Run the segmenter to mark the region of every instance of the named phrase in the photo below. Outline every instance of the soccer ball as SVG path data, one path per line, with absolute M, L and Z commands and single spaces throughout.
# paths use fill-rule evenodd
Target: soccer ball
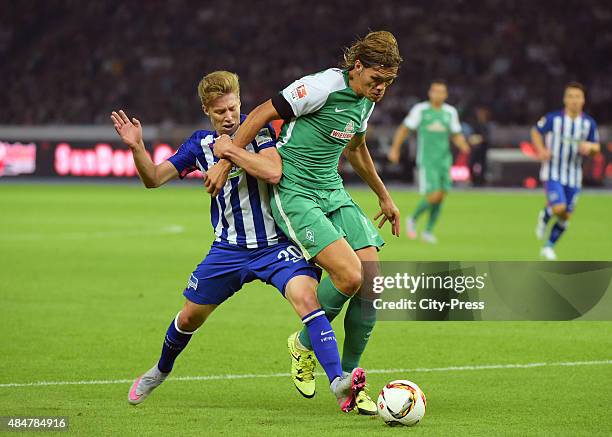
M 400 425 L 407 426 L 414 426 L 423 418 L 426 408 L 426 397 L 420 388 L 413 382 L 406 380 L 397 380 L 389 382 L 381 391 L 377 403 L 378 414 L 384 421 L 387 425 L 394 426 Z

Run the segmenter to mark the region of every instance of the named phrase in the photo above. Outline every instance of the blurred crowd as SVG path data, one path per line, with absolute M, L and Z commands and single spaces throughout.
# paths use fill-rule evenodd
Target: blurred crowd
M 243 110 L 247 111 L 299 77 L 340 63 L 343 47 L 369 30 L 387 29 L 396 34 L 404 60 L 400 75 L 373 116 L 373 122 L 392 125 L 399 123 L 412 104 L 424 99 L 431 78 L 446 78 L 450 89 L 449 102 L 466 111 L 480 105 L 490 108 L 492 119 L 503 124 L 532 124 L 542 113 L 560 106 L 564 83 L 578 79 L 587 86 L 587 110 L 601 123 L 612 123 L 612 8 L 608 0 L 524 1 L 487 0 L 341 1 L 306 2 L 293 0 L 212 2 L 190 0 L 100 1 L 55 0 L 51 1 L 24 0 L 4 4 L 0 20 L 0 54 L 3 85 L 0 89 L 0 124 L 72 124 L 107 123 L 110 110 L 124 107 L 146 124 L 192 124 L 202 119 L 196 87 L 203 74 L 219 68 L 237 72 L 241 78 Z

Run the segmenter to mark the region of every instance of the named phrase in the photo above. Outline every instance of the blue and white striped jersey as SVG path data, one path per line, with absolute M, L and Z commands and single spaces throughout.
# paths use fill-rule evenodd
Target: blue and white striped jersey
M 573 119 L 568 116 L 564 110 L 549 113 L 540 119 L 535 127 L 544 137 L 546 146 L 551 152 L 551 159 L 542 164 L 540 175 L 541 181 L 557 181 L 563 185 L 575 188 L 580 188 L 582 184 L 582 157 L 579 153 L 579 146 L 582 141 L 599 142 L 599 136 L 595 120 L 590 116 L 584 113 Z
M 287 239 L 280 229 L 276 226 L 270 207 L 268 184 L 253 177 L 240 168 L 234 166 L 230 171 L 227 182 L 216 198 L 212 198 L 210 215 L 217 241 L 248 248 L 259 248 L 271 246 Z M 213 154 L 214 141 L 218 135 L 215 131 L 198 130 L 180 146 L 176 153 L 168 159 L 176 168 L 181 179 L 191 172 L 198 169 L 204 173 L 219 160 Z M 274 130 L 269 126 L 262 128 L 251 144 L 247 145 L 246 150 L 255 153 L 269 147 L 275 147 L 275 139 Z M 245 120 L 243 115 L 241 121 Z

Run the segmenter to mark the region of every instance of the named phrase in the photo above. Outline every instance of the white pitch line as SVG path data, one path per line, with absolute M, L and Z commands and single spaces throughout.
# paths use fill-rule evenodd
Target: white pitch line
M 119 238 L 135 236 L 154 235 L 177 234 L 184 232 L 184 227 L 179 225 L 171 225 L 159 228 L 146 229 L 129 229 L 93 232 L 73 232 L 55 233 L 47 234 L 39 233 L 21 234 L 17 233 L 12 235 L 0 235 L 0 240 L 7 241 L 19 241 L 23 240 L 30 241 L 35 241 L 49 239 L 86 240 L 97 238 Z
M 524 369 L 529 368 L 562 366 L 566 367 L 596 365 L 612 365 L 612 360 L 596 360 L 592 361 L 556 362 L 547 363 L 543 362 L 508 364 L 453 366 L 432 368 L 420 368 L 374 369 L 366 370 L 370 374 L 410 373 L 441 372 L 470 371 L 498 369 Z M 0 384 L 0 388 L 27 387 L 76 385 L 94 385 L 125 384 L 133 382 L 133 379 L 118 379 L 114 380 L 93 380 L 71 381 L 45 381 L 22 383 L 6 383 Z M 272 378 L 289 377 L 290 373 L 271 373 L 269 374 L 233 374 L 219 375 L 189 376 L 169 377 L 167 381 L 214 381 L 239 379 Z M 316 375 L 323 375 L 321 372 Z

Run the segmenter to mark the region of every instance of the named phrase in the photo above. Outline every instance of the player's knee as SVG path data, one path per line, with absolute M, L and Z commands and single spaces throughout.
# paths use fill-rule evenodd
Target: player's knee
M 429 203 L 435 203 L 433 204 L 440 203 L 443 199 L 443 193 L 441 192 L 434 192 L 436 193 L 432 193 L 428 198 Z
M 298 300 L 295 303 L 298 313 L 308 314 L 322 307 L 321 306 L 318 300 L 315 292 L 305 291 L 300 295 Z
M 205 319 L 205 315 L 198 312 L 187 309 L 183 309 L 180 313 L 178 317 L 178 325 L 179 329 L 191 332 L 197 329 L 204 323 Z
M 353 296 L 360 288 L 363 280 L 362 273 L 360 266 L 356 269 L 354 269 L 343 271 L 342 274 L 337 277 L 337 283 L 332 276 L 332 280 L 338 289 L 349 296 Z
M 562 219 L 565 219 L 568 213 L 567 208 L 565 204 L 560 204 L 553 206 L 552 210 L 554 214 L 558 217 Z

